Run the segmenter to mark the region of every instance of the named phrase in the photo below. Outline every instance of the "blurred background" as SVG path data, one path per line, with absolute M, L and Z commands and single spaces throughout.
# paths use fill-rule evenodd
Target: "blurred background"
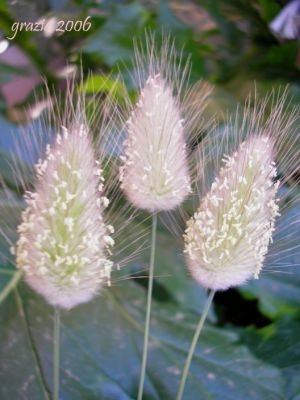
M 300 57 L 298 53 L 299 21 L 299 4 L 298 0 L 288 3 L 283 0 L 255 0 L 250 2 L 242 0 L 217 1 L 131 1 L 29 0 L 11 0 L 0 2 L 0 28 L 1 32 L 0 53 L 0 64 L 1 124 L 25 123 L 24 106 L 33 107 L 43 79 L 57 90 L 62 87 L 62 82 L 67 74 L 71 73 L 74 66 L 79 66 L 81 60 L 84 74 L 90 71 L 99 76 L 108 75 L 112 76 L 119 71 L 131 90 L 135 89 L 129 78 L 133 49 L 132 39 L 141 37 L 145 30 L 169 33 L 175 38 L 178 49 L 184 46 L 184 57 L 191 56 L 192 63 L 191 82 L 202 78 L 216 85 L 219 90 L 216 99 L 229 107 L 235 102 L 244 98 L 255 81 L 259 89 L 265 91 L 271 87 L 290 83 L 292 92 L 298 97 L 298 89 Z M 38 29 L 38 25 L 12 28 L 15 22 L 37 22 L 41 24 L 44 20 L 43 32 L 29 32 L 33 28 Z M 43 104 L 31 111 L 31 117 L 37 118 Z M 58 21 L 64 21 L 63 32 L 54 31 Z M 279 20 L 270 27 L 271 23 L 285 7 L 287 6 Z M 86 21 L 83 25 L 67 24 L 67 21 Z
M 15 137 L 39 124 L 39 119 L 49 104 L 44 95 L 45 82 L 56 95 L 65 91 L 65 79 L 82 68 L 86 92 L 102 90 L 103 96 L 113 88 L 122 102 L 122 83 L 118 81 L 119 73 L 133 98 L 137 89 L 132 79 L 133 37 L 143 40 L 145 30 L 170 34 L 186 60 L 190 56 L 192 64 L 190 83 L 203 79 L 214 87 L 206 117 L 216 114 L 221 126 L 224 114 L 243 102 L 255 84 L 259 96 L 289 84 L 290 107 L 300 102 L 300 56 L 299 49 L 300 27 L 300 2 L 279 0 L 121 1 L 64 0 L 11 0 L 0 2 L 0 170 L 6 185 L 13 191 L 17 192 L 15 179 L 8 168 Z M 300 271 L 300 257 L 293 252 L 287 257 L 284 271 L 267 271 L 257 280 L 240 289 L 217 294 L 214 306 L 191 372 L 186 399 L 300 399 Z M 106 295 L 63 316 L 63 334 L 62 399 L 133 399 L 137 390 L 147 279 L 136 279 L 115 287 Z M 158 259 L 159 275 L 169 277 L 154 280 L 153 347 L 150 357 L 145 399 L 174 399 L 176 386 L 193 330 L 205 298 L 205 291 L 192 282 L 185 270 L 179 244 L 160 225 Z M 1 335 L 0 356 L 1 399 L 44 399 L 51 393 L 51 309 L 22 284 L 20 290 L 0 304 L 1 325 L 5 327 Z M 1 261 L 0 289 L 5 288 L 14 270 Z M 300 211 L 299 205 L 290 209 L 286 220 L 282 219 L 282 225 L 299 219 Z M 148 262 L 146 253 L 144 260 L 130 266 L 128 274 L 143 270 L 143 276 Z M 2 203 L 0 218 L 13 219 L 14 214 Z M 299 224 L 293 230 L 293 243 L 300 239 Z M 41 32 L 30 31 L 39 25 L 29 23 L 45 24 Z M 54 31 L 59 21 L 63 21 L 63 32 Z M 19 156 L 28 163 L 28 155 L 21 149 Z M 27 364 L 28 373 L 21 367 Z

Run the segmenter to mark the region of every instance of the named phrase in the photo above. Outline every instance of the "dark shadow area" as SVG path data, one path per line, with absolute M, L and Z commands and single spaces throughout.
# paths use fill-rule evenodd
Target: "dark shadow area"
M 214 300 L 215 311 L 218 319 L 218 325 L 223 326 L 229 323 L 238 326 L 246 327 L 247 326 L 255 326 L 259 328 L 269 325 L 272 321 L 259 312 L 257 300 L 247 300 L 242 297 L 236 289 L 229 289 L 229 290 L 222 292 L 221 291 L 216 293 Z

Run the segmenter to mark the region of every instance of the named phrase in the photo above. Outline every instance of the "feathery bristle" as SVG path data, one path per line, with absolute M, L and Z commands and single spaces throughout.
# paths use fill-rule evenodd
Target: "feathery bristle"
M 262 267 L 274 229 L 275 218 L 279 215 L 279 209 L 276 197 L 279 181 L 275 181 L 276 176 L 272 140 L 266 136 L 250 136 L 247 140 L 241 143 L 237 151 L 231 156 L 224 156 L 223 161 L 224 165 L 212 185 L 210 190 L 201 202 L 198 210 L 188 222 L 184 237 L 188 266 L 194 278 L 206 288 L 223 290 L 233 286 L 240 285 L 253 276 L 257 277 Z
M 70 308 L 89 300 L 98 292 L 102 285 L 109 283 L 112 264 L 108 257 L 113 241 L 110 235 L 113 230 L 112 226 L 105 225 L 103 218 L 103 210 L 109 201 L 101 194 L 104 180 L 100 164 L 95 160 L 92 146 L 86 125 L 77 123 L 67 128 L 62 127 L 62 135 L 57 135 L 55 144 L 51 148 L 48 144 L 45 159 L 39 161 L 36 166 L 37 182 L 34 192 L 26 192 L 27 207 L 22 215 L 22 222 L 18 228 L 19 236 L 16 246 L 16 266 L 24 271 L 26 280 L 30 286 L 45 297 L 50 304 L 64 308 Z

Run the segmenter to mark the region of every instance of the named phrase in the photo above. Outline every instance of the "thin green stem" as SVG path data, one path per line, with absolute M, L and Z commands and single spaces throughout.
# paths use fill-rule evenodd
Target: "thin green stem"
M 58 307 L 55 307 L 54 312 L 54 322 L 53 343 L 53 399 L 55 400 L 59 400 L 59 383 L 60 361 L 60 311 Z
M 198 324 L 190 347 L 183 371 L 177 395 L 176 400 L 181 400 L 183 395 L 184 390 L 191 362 L 199 337 L 203 327 L 205 321 L 208 314 L 209 309 L 215 294 L 215 290 L 211 290 L 208 297 L 202 314 Z
M 152 219 L 152 227 L 151 246 L 151 250 L 149 272 L 147 300 L 146 320 L 145 322 L 144 341 L 143 352 L 141 372 L 139 386 L 138 396 L 138 400 L 142 400 L 144 386 L 146 367 L 148 351 L 149 331 L 150 325 L 151 307 L 153 284 L 154 271 L 155 253 L 156 241 L 157 219 L 157 214 L 153 214 Z
M 15 288 L 22 276 L 22 272 L 21 270 L 17 270 L 9 282 L 1 292 L 0 295 L 0 304 L 1 304 L 14 288 Z
M 31 329 L 26 310 L 24 305 L 23 300 L 20 294 L 17 285 L 13 290 L 17 307 L 22 325 L 24 330 L 25 338 L 28 342 L 29 348 L 33 361 L 33 366 L 35 370 L 37 378 L 39 382 L 46 400 L 50 400 L 50 392 L 47 386 L 47 383 L 43 371 L 39 356 Z

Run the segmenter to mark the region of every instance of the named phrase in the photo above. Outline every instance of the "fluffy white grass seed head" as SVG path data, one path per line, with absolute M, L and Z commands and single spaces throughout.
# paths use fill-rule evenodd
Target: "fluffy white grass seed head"
M 215 289 L 223 289 L 243 283 L 252 276 L 257 276 L 262 266 L 274 228 L 275 217 L 279 215 L 276 194 L 279 182 L 274 182 L 276 175 L 276 169 L 273 160 L 273 149 L 268 137 L 258 137 L 254 136 L 242 143 L 233 155 L 224 157 L 224 164 L 206 196 L 202 200 L 197 211 L 187 223 L 187 228 L 185 232 L 185 249 L 190 270 L 195 279 L 205 287 Z
M 218 157 L 217 153 L 227 148 L 221 159 L 221 167 L 214 168 L 217 173 L 194 215 L 188 220 L 184 236 L 186 261 L 192 275 L 203 287 L 218 290 L 224 290 L 230 287 L 240 285 L 253 277 L 257 278 L 265 260 L 275 227 L 275 221 L 280 214 L 277 193 L 279 186 L 283 186 L 288 178 L 297 170 L 299 163 L 297 152 L 293 151 L 288 155 L 283 153 L 285 147 L 296 143 L 297 137 L 291 130 L 297 116 L 295 110 L 288 114 L 284 114 L 285 93 L 282 98 L 273 96 L 260 103 L 256 102 L 252 110 L 249 101 L 245 108 L 242 122 L 238 120 L 241 113 L 237 113 L 235 121 L 231 121 L 223 133 L 223 138 L 215 137 L 210 145 L 204 144 L 209 150 L 203 150 L 202 161 L 199 166 L 201 178 L 205 180 L 205 168 Z M 284 162 L 285 176 L 281 181 L 278 179 L 275 159 L 278 154 Z M 271 111 L 267 119 L 263 119 L 270 105 Z
M 127 122 L 128 137 L 126 144 L 124 166 L 121 170 L 120 178 L 122 183 L 122 187 L 130 201 L 137 207 L 152 211 L 173 209 L 183 201 L 190 191 L 189 175 L 182 120 L 170 87 L 159 75 L 150 76 L 142 91 L 135 110 Z
M 159 52 L 155 49 L 157 45 L 156 38 L 149 35 L 146 39 L 147 45 L 146 50 L 136 47 L 136 69 L 138 73 L 139 96 L 136 105 L 132 108 L 126 123 L 127 138 L 124 142 L 124 153 L 122 157 L 123 164 L 120 169 L 120 179 L 122 187 L 130 202 L 138 208 L 145 209 L 151 212 L 162 210 L 172 210 L 182 203 L 191 190 L 188 154 L 186 146 L 187 134 L 195 116 L 185 114 L 185 101 L 188 97 L 189 91 L 183 99 L 183 85 L 188 73 L 188 65 L 182 66 L 182 59 L 178 60 L 174 45 L 166 37 Z M 208 93 L 206 89 L 201 100 L 198 104 L 198 113 L 206 99 Z M 189 122 L 186 122 L 185 117 L 189 117 Z
M 97 292 L 101 286 L 109 282 L 112 264 L 108 257 L 111 247 L 114 243 L 110 235 L 113 231 L 113 227 L 104 223 L 103 216 L 103 210 L 108 204 L 108 199 L 101 195 L 104 179 L 100 165 L 96 162 L 87 126 L 74 124 L 56 136 L 55 145 L 47 147 L 46 156 L 36 166 L 37 180 L 34 193 L 27 191 L 25 198 L 28 207 L 22 212 L 22 222 L 18 228 L 19 238 L 16 245 L 16 266 L 24 271 L 26 280 L 30 286 L 45 297 L 50 304 L 64 308 L 71 308 L 78 304 L 89 301 Z

